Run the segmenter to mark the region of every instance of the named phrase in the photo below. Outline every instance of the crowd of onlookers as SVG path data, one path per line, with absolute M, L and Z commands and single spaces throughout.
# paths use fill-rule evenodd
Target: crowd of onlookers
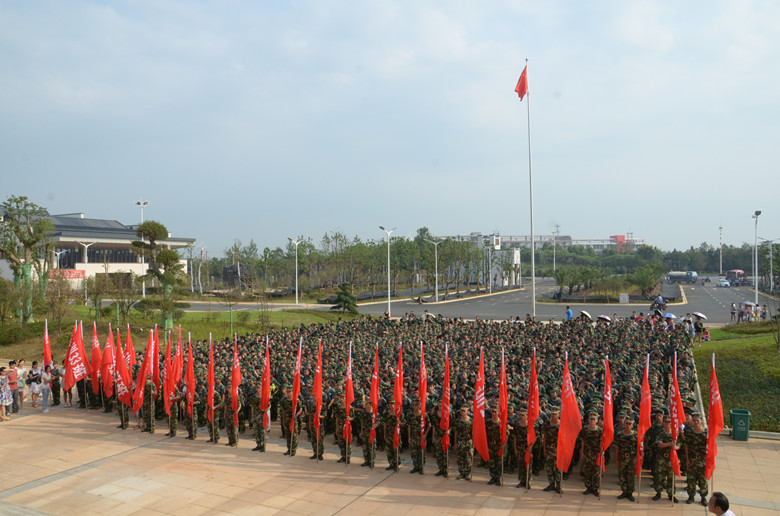
M 744 302 L 736 303 L 732 302 L 730 308 L 730 323 L 755 322 L 766 322 L 768 311 L 766 304 L 760 306 L 750 302 L 742 303 Z
M 38 361 L 33 361 L 30 369 L 27 369 L 24 359 L 10 361 L 8 367 L 0 367 L 0 421 L 8 421 L 13 414 L 17 414 L 23 411 L 25 402 L 30 401 L 32 408 L 38 408 L 38 402 L 44 414 L 49 412 L 49 401 L 52 394 L 52 384 L 55 377 L 52 373 L 51 366 L 41 367 Z M 59 369 L 55 375 L 60 374 Z

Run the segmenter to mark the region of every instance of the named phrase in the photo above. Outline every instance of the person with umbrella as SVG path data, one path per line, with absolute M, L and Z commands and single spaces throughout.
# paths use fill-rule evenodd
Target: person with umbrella
M 702 321 L 707 319 L 706 315 L 700 312 L 693 312 L 693 316 L 696 318 L 693 324 L 693 328 L 695 333 L 695 341 L 700 348 L 702 345 L 702 336 L 705 330 L 704 325 Z

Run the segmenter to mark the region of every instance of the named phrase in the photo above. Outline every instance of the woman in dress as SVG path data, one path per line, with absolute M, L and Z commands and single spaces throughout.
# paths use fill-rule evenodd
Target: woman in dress
M 27 383 L 29 386 L 29 390 L 32 400 L 32 408 L 36 408 L 36 403 L 41 392 L 40 388 L 42 371 L 39 366 L 37 361 L 33 361 L 32 367 L 28 373 L 27 379 Z
M 7 371 L 5 367 L 0 367 L 0 421 L 5 421 L 10 419 L 10 417 L 7 413 L 10 409 L 13 402 L 13 397 L 9 385 L 9 381 L 7 375 Z

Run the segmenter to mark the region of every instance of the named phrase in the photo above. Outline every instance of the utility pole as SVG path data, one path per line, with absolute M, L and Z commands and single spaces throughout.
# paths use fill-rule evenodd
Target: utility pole
M 722 245 L 723 247 L 722 238 L 722 233 L 723 227 L 721 226 L 723 225 L 719 226 L 720 237 L 719 262 L 719 276 L 723 276 L 722 267 L 723 269 L 722 260 Z

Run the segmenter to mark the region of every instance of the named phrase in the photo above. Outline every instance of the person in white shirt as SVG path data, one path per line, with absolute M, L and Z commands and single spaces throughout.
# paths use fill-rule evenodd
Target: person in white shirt
M 47 365 L 43 371 L 40 376 L 41 380 L 40 389 L 40 396 L 43 412 L 44 413 L 48 413 L 49 411 L 48 405 L 51 392 L 52 375 L 51 374 L 51 366 Z
M 709 500 L 708 511 L 718 516 L 736 516 L 734 512 L 729 509 L 729 502 L 726 496 L 720 492 L 714 492 Z

